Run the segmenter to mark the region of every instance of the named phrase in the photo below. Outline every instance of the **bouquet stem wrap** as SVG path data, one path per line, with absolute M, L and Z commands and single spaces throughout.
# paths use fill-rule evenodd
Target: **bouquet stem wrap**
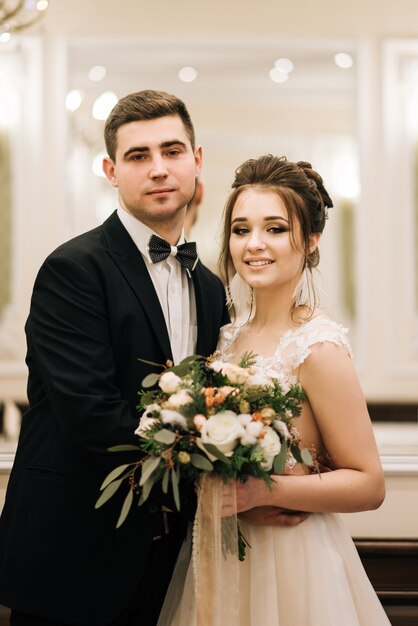
M 239 626 L 239 582 L 238 535 L 235 484 L 233 480 L 226 484 L 218 476 L 204 473 L 199 480 L 198 506 L 193 528 L 193 541 L 189 533 L 180 553 L 157 626 L 235 626 Z
M 198 505 L 193 534 L 193 559 L 197 604 L 197 626 L 239 626 L 239 570 L 240 562 L 238 558 L 238 533 L 235 482 L 231 481 L 225 484 L 219 477 L 205 473 L 200 480 L 198 499 Z

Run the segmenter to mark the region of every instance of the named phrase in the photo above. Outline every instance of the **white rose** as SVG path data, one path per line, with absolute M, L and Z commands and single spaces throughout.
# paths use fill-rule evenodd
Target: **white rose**
M 230 363 L 226 363 L 222 369 L 222 374 L 230 380 L 230 382 L 238 384 L 242 384 L 246 382 L 250 375 L 250 372 L 248 368 L 242 368 L 234 364 Z
M 147 417 L 144 413 L 140 419 L 139 424 L 135 432 L 136 435 L 146 438 L 148 432 L 159 420 L 156 418 Z
M 274 458 L 279 453 L 281 448 L 281 444 L 280 439 L 276 432 L 270 427 L 265 427 L 265 433 L 264 437 L 260 440 L 258 444 L 262 451 L 265 461 L 260 463 L 261 467 L 268 471 L 272 469 Z
M 179 377 L 173 372 L 166 372 L 162 374 L 159 380 L 159 386 L 163 392 L 172 394 L 178 391 L 181 381 L 180 377 Z
M 184 416 L 177 412 L 173 410 L 163 409 L 161 412 L 161 418 L 164 424 L 169 424 L 174 426 L 178 426 L 185 430 L 188 430 L 187 421 Z
M 182 389 L 175 393 L 170 396 L 164 404 L 165 407 L 169 409 L 177 410 L 186 404 L 192 402 L 192 398 L 187 391 L 188 390 Z
M 244 433 L 244 429 L 239 421 L 235 412 L 227 410 L 214 415 L 209 418 L 202 427 L 201 432 L 201 437 L 203 444 L 214 444 L 225 456 L 232 456 L 234 450 L 238 442 Z

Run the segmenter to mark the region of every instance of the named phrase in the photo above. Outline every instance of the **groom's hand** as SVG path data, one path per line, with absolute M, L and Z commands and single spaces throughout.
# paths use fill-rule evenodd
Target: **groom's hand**
M 308 518 L 310 513 L 290 510 L 272 506 L 262 506 L 239 513 L 238 518 L 251 524 L 265 526 L 296 526 Z

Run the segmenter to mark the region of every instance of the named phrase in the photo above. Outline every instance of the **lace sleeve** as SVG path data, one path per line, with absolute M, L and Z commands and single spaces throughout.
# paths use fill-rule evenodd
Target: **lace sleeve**
M 286 364 L 290 370 L 294 370 L 302 364 L 310 354 L 313 346 L 318 343 L 329 342 L 343 346 L 347 353 L 352 357 L 352 353 L 348 338 L 348 330 L 341 325 L 334 322 L 323 316 L 318 316 L 302 326 L 296 331 L 285 335 L 279 347 L 281 364 Z

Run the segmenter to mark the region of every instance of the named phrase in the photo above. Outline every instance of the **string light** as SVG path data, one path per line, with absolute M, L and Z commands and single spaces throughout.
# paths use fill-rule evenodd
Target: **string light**
M 48 0 L 0 0 L 0 43 L 7 43 L 10 39 L 12 33 L 18 32 L 26 29 L 33 25 L 41 19 L 48 8 L 49 4 Z

